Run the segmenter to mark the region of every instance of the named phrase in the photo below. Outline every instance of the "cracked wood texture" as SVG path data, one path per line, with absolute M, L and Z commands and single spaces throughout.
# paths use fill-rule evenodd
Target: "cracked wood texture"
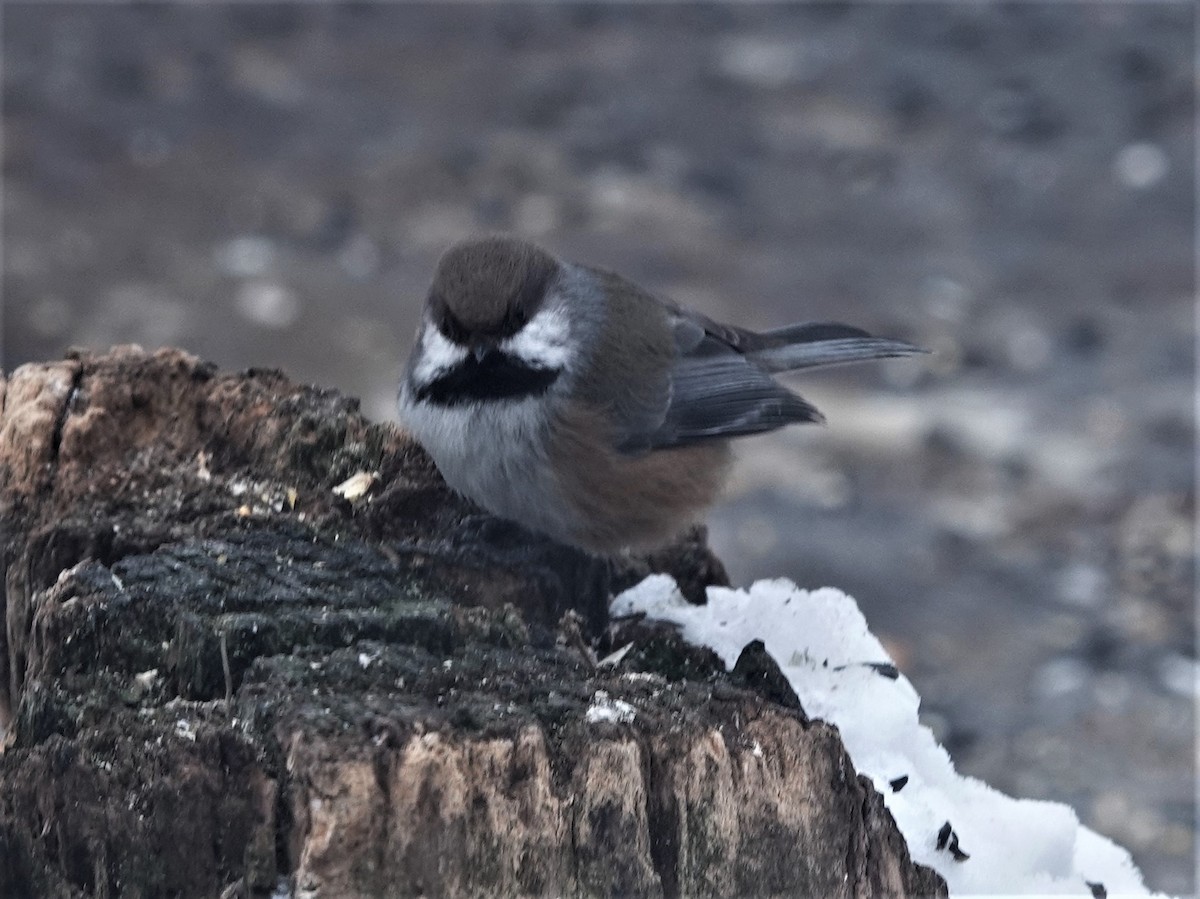
M 945 895 L 940 877 L 914 864 L 879 795 L 854 771 L 833 727 L 809 720 L 751 648 L 733 673 L 662 626 L 606 620 L 609 595 L 651 571 L 669 571 L 695 596 L 725 576 L 698 533 L 651 557 L 604 563 L 481 515 L 447 491 L 424 454 L 398 430 L 362 420 L 355 403 L 328 391 L 294 385 L 278 372 L 223 373 L 183 352 L 122 349 L 21 368 L 0 381 L 0 505 L 4 630 L 0 645 L 0 897 L 265 897 L 280 889 L 306 897 L 445 895 L 696 896 L 754 895 L 851 896 Z M 634 709 L 619 720 L 588 720 L 599 690 Z M 634 644 L 617 666 L 596 669 L 587 644 L 600 650 Z M 363 471 L 371 475 L 361 495 L 333 489 Z

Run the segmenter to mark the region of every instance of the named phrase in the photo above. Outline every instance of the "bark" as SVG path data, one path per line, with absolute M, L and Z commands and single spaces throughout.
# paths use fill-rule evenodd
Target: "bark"
M 284 879 L 296 896 L 521 895 L 945 895 L 937 874 L 915 865 L 880 798 L 854 771 L 833 727 L 807 719 L 766 655 L 753 646 L 733 673 L 662 626 L 606 620 L 610 593 L 652 570 L 670 570 L 696 595 L 725 576 L 698 534 L 653 557 L 610 564 L 558 546 L 482 515 L 447 491 L 425 455 L 394 428 L 367 423 L 350 399 L 293 384 L 277 372 L 222 373 L 183 352 L 125 349 L 20 369 L 0 382 L 0 504 L 4 629 L 0 645 L 0 896 L 266 896 Z M 596 668 L 590 652 L 634 644 L 618 665 Z M 362 495 L 333 489 L 364 472 Z

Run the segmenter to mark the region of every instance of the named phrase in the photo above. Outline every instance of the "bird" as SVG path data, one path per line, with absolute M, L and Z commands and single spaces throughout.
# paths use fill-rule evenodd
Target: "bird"
M 647 291 L 614 272 L 568 261 L 518 236 L 495 233 L 463 240 L 446 251 L 438 261 L 399 389 L 398 407 L 400 422 L 425 449 L 449 486 L 489 513 L 601 558 L 660 548 L 697 521 L 716 502 L 730 470 L 732 439 L 825 419 L 814 406 L 775 380 L 776 374 L 825 365 L 914 355 L 925 351 L 905 341 L 875 337 L 853 326 L 826 322 L 795 324 L 759 333 L 717 321 Z

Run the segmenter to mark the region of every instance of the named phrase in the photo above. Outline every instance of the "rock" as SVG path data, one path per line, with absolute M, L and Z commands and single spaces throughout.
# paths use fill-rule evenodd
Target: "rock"
M 6 637 L 1 643 L 0 721 L 7 732 L 0 760 L 0 894 L 7 896 L 267 895 L 284 878 L 295 895 L 946 895 L 938 875 L 914 864 L 879 795 L 854 771 L 835 731 L 777 695 L 761 658 L 734 675 L 669 630 L 628 620 L 608 629 L 609 591 L 642 571 L 672 570 L 700 592 L 724 573 L 696 533 L 659 556 L 612 566 L 480 514 L 446 490 L 429 461 L 399 430 L 363 421 L 353 400 L 293 384 L 277 372 L 223 373 L 185 353 L 122 348 L 102 357 L 79 353 L 60 363 L 26 366 L 0 382 L 0 508 Z M 634 644 L 619 662 L 601 668 L 555 632 L 570 608 L 591 637 Z M 588 715 L 601 693 L 624 712 L 618 716 Z

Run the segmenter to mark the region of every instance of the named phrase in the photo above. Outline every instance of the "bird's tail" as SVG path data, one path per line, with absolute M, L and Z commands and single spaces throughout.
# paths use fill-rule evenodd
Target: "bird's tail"
M 756 335 L 755 345 L 746 348 L 745 354 L 765 370 L 774 373 L 791 371 L 820 366 L 922 354 L 929 351 L 900 340 L 875 337 L 858 328 L 836 323 L 806 323 L 779 328 Z

